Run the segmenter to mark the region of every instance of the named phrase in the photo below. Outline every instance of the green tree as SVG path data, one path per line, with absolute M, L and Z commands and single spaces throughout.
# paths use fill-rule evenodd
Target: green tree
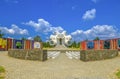
M 41 37 L 37 35 L 37 36 L 34 37 L 34 41 L 41 42 L 42 42 Z
M 72 47 L 75 48 L 76 48 L 76 44 L 77 45 L 75 40 L 72 44 Z
M 76 48 L 80 48 L 80 43 L 79 41 L 76 45 Z
M 101 40 L 99 39 L 101 38 L 97 37 L 93 40 Z
M 49 45 L 47 41 L 46 43 L 46 47 L 49 47 Z
M 54 47 L 55 46 L 51 46 L 49 42 L 43 42 L 43 47 L 48 48 Z
M 46 42 L 43 42 L 43 47 L 46 48 Z
M 28 40 L 24 37 L 22 37 L 21 40 Z
M 0 38 L 3 38 L 4 35 L 0 29 Z

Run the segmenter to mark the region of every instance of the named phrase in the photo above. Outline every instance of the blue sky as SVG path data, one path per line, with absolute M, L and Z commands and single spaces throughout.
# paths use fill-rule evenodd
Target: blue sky
M 85 39 L 89 39 L 91 40 L 98 36 L 99 37 L 102 39 L 115 38 L 116 38 L 120 37 L 120 4 L 119 6 L 120 2 L 119 0 L 0 0 L 0 29 L 5 33 L 5 37 L 8 37 L 20 39 L 22 37 L 24 37 L 30 39 L 37 35 L 40 35 L 43 41 L 46 41 L 53 32 L 58 31 L 67 31 L 67 34 L 70 34 L 73 38 L 73 40 L 80 41 L 84 40 Z

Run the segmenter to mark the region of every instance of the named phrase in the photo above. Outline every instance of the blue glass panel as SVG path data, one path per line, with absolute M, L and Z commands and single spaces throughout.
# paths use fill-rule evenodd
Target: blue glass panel
M 105 40 L 104 43 L 104 48 L 106 49 L 110 49 L 110 40 Z
M 94 42 L 92 40 L 91 42 L 87 42 L 87 48 L 89 49 L 93 49 L 94 47 Z
M 22 40 L 18 40 L 14 39 L 13 42 L 13 48 L 16 49 L 24 49 L 24 41 Z
M 120 49 L 120 39 L 118 39 L 118 46 Z

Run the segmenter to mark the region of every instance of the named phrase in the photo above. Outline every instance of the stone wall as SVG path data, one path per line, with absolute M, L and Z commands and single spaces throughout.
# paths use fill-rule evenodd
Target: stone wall
M 110 59 L 115 57 L 118 56 L 118 50 L 110 50 L 104 49 L 106 50 L 81 50 L 80 55 L 80 60 L 85 61 L 90 61 L 99 60 Z
M 43 61 L 47 60 L 47 50 L 35 49 L 26 50 L 22 49 L 11 49 L 9 50 L 8 51 L 8 55 L 12 57 L 21 59 L 32 60 L 36 60 Z

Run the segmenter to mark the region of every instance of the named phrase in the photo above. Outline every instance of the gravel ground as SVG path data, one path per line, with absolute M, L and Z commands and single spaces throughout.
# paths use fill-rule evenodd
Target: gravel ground
M 6 54 L 9 52 L 0 52 L 0 65 L 4 66 L 7 71 L 6 74 L 6 79 L 116 79 L 111 77 L 111 76 L 114 72 L 116 69 L 120 69 L 120 56 L 116 57 L 117 58 L 109 59 L 105 60 L 97 61 L 84 62 L 80 60 L 70 59 L 64 54 L 66 53 L 61 53 L 58 57 L 54 59 L 50 59 L 44 62 L 37 61 L 23 60 L 10 57 Z

